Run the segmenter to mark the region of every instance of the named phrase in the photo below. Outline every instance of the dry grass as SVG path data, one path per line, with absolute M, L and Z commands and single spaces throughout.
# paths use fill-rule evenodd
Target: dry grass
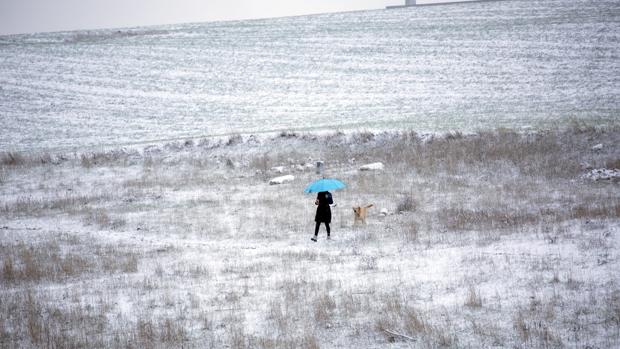
M 0 207 L 0 214 L 7 215 L 25 215 L 34 216 L 46 213 L 51 211 L 72 212 L 76 212 L 88 205 L 112 200 L 115 196 L 112 192 L 102 193 L 78 194 L 57 194 L 47 197 L 20 197 L 12 201 L 5 201 Z
M 600 276 L 616 262 L 614 228 L 620 215 L 620 201 L 615 183 L 595 183 L 581 179 L 581 162 L 614 167 L 620 157 L 612 146 L 596 153 L 590 150 L 593 141 L 611 144 L 620 137 L 617 130 L 579 129 L 530 134 L 501 130 L 470 135 L 455 132 L 444 135 L 341 133 L 319 136 L 284 133 L 256 144 L 234 134 L 229 139 L 175 142 L 138 153 L 119 151 L 83 154 L 56 164 L 57 156 L 14 154 L 0 157 L 0 188 L 5 195 L 0 203 L 0 292 L 0 346 L 49 348 L 108 347 L 147 348 L 182 347 L 219 348 L 318 348 L 340 343 L 363 347 L 586 347 L 613 347 L 620 338 L 620 297 L 612 275 L 605 280 L 591 280 L 579 271 L 595 267 Z M 335 195 L 339 206 L 333 209 L 334 241 L 306 245 L 313 228 L 313 198 L 302 197 L 299 187 L 315 177 L 313 170 L 294 169 L 312 159 L 325 160 L 331 175 L 343 177 L 349 188 Z M 366 227 L 351 229 L 350 206 L 361 201 L 376 204 Z M 283 166 L 298 178 L 295 183 L 274 187 L 266 184 L 274 166 Z M 358 173 L 359 164 L 378 161 L 387 165 L 384 172 Z M 50 236 L 60 226 L 78 227 L 73 240 Z M 473 282 L 491 283 L 507 295 L 471 286 Z M 553 251 L 541 257 L 523 249 L 523 244 Z M 472 257 L 459 256 L 460 247 L 480 251 Z M 30 225 L 44 226 L 40 231 L 19 230 Z M 377 217 L 382 207 L 395 214 Z M 566 254 L 580 263 L 574 269 Z M 58 227 L 44 227 L 58 221 Z
M 95 224 L 101 229 L 105 229 L 118 230 L 126 225 L 126 220 L 122 218 L 114 218 L 110 216 L 106 209 L 93 209 L 86 211 L 85 216 L 83 220 L 85 225 L 91 225 Z
M 414 212 L 418 208 L 419 204 L 413 197 L 409 196 L 406 196 L 400 200 L 397 205 L 396 210 L 398 212 Z
M 155 348 L 163 344 L 168 347 L 182 347 L 184 342 L 188 341 L 188 335 L 187 330 L 184 325 L 175 319 L 165 318 L 161 319 L 156 322 L 149 318 L 139 318 L 137 321 L 135 330 L 133 332 L 137 334 L 138 343 L 140 347 L 147 348 Z
M 138 158 L 142 156 L 135 151 L 129 152 L 123 149 L 119 150 L 114 150 L 95 152 L 87 152 L 79 154 L 80 165 L 85 168 L 99 167 L 104 166 L 108 167 L 117 166 L 125 167 L 129 164 L 132 158 Z
M 494 210 L 472 210 L 461 208 L 454 208 L 440 211 L 438 215 L 438 222 L 444 222 L 448 229 L 461 231 L 466 230 L 497 229 L 504 229 L 516 226 L 520 226 L 528 224 L 537 224 L 542 216 L 529 213 L 516 211 L 507 209 L 502 211 Z
M 2 254 L 2 272 L 0 279 L 8 285 L 18 285 L 24 283 L 35 283 L 43 281 L 64 282 L 68 279 L 82 277 L 87 274 L 108 273 L 132 273 L 137 271 L 138 261 L 138 256 L 131 251 L 123 251 L 118 247 L 107 246 L 90 249 L 89 253 L 79 250 L 72 251 L 63 244 L 68 241 L 60 239 L 61 240 L 33 245 L 22 242 L 8 246 L 0 246 Z M 79 241 L 78 245 L 89 246 L 83 241 Z M 76 244 L 75 240 L 71 242 L 72 246 Z
M 4 166 L 18 166 L 23 165 L 27 162 L 27 158 L 23 154 L 12 152 L 6 152 L 0 154 L 0 164 Z
M 411 220 L 409 223 L 402 228 L 402 233 L 401 233 L 403 240 L 409 243 L 413 243 L 418 242 L 421 234 L 420 231 L 420 224 L 414 220 Z
M 480 291 L 475 288 L 474 286 L 470 286 L 468 290 L 468 291 L 464 305 L 470 308 L 481 308 L 482 306 L 482 298 L 480 294 Z
M 69 160 L 70 156 L 62 154 L 53 154 L 46 152 L 37 153 L 13 152 L 0 152 L 0 169 L 18 169 L 26 167 L 31 167 L 43 165 L 49 165 L 51 164 L 58 165 Z
M 319 341 L 315 335 L 310 334 L 306 334 L 299 337 L 291 338 L 287 337 L 269 338 L 259 338 L 252 342 L 252 346 L 251 344 L 250 347 L 262 348 L 267 349 L 313 349 L 320 349 Z
M 323 324 L 328 324 L 333 317 L 336 309 L 336 304 L 333 298 L 328 294 L 322 294 L 315 299 L 314 304 L 314 318 L 318 323 Z
M 390 343 L 400 341 L 404 341 L 414 343 L 420 347 L 451 347 L 456 344 L 456 337 L 450 324 L 433 323 L 431 319 L 414 307 L 403 303 L 402 296 L 395 294 L 385 296 L 381 301 L 383 302 L 378 314 L 378 318 L 375 324 L 375 329 Z

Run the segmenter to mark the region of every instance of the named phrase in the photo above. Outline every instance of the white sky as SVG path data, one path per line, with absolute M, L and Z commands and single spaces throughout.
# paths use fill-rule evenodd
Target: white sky
M 0 0 L 0 35 L 10 34 L 83 29 L 129 27 L 146 25 L 256 18 L 275 17 L 319 13 L 383 8 L 388 5 L 403 5 L 406 0 L 203 0 Z

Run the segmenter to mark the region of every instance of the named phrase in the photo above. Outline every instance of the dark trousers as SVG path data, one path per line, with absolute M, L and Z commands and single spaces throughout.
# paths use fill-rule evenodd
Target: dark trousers
M 316 222 L 315 229 L 315 236 L 317 236 L 319 231 L 319 229 L 321 222 Z M 330 236 L 330 227 L 329 223 L 325 222 L 324 223 L 326 228 L 327 234 L 327 236 Z

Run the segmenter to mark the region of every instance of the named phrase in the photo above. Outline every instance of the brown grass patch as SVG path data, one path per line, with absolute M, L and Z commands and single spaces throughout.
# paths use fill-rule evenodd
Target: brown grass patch
M 130 251 L 122 251 L 117 247 L 95 247 L 89 253 L 66 251 L 58 242 L 49 242 L 34 245 L 19 244 L 1 247 L 2 257 L 2 272 L 0 279 L 8 284 L 32 283 L 43 281 L 62 282 L 70 278 L 80 277 L 85 274 L 122 272 L 127 273 L 137 272 L 138 256 Z
M 534 224 L 540 222 L 540 216 L 530 213 L 516 211 L 516 212 L 505 210 L 472 210 L 461 208 L 450 208 L 438 212 L 439 221 L 443 223 L 445 227 L 451 230 L 459 230 L 463 231 L 470 230 L 475 230 L 483 228 L 490 229 L 504 229 L 516 226 L 521 226 L 527 224 Z

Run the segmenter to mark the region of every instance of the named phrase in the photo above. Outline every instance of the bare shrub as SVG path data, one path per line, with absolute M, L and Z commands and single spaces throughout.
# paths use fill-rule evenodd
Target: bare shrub
M 255 169 L 259 171 L 261 175 L 261 178 L 264 179 L 268 178 L 268 174 L 269 170 L 272 166 L 272 160 L 268 154 L 261 154 L 261 155 L 253 158 L 250 162 L 250 166 Z
M 376 323 L 376 329 L 380 331 L 386 338 L 390 342 L 394 342 L 398 340 L 413 340 L 426 337 L 426 340 L 430 340 L 432 333 L 433 327 L 429 325 L 427 321 L 423 319 L 420 313 L 411 307 L 403 306 L 402 307 L 398 307 L 399 311 L 394 313 L 394 308 L 386 308 L 382 313 Z
M 544 307 L 542 302 L 539 302 L 535 308 L 530 307 L 529 311 L 519 310 L 513 319 L 513 327 L 515 330 L 522 343 L 528 343 L 534 347 L 541 347 L 545 348 L 556 347 L 564 347 L 560 337 L 553 330 L 551 321 L 554 317 L 546 315 L 549 311 L 548 307 Z
M 27 161 L 27 157 L 22 154 L 14 152 L 4 152 L 0 154 L 0 164 L 7 166 L 19 166 L 24 165 Z
M 168 344 L 175 344 L 179 345 L 184 342 L 188 339 L 188 335 L 187 331 L 184 326 L 180 323 L 169 318 L 167 318 L 159 323 L 159 335 L 161 342 Z
M 577 134 L 592 134 L 597 132 L 597 128 L 593 125 L 585 122 L 585 121 L 577 119 L 571 119 L 569 122 L 569 126 L 568 128 L 569 132 Z
M 101 266 L 103 271 L 110 273 L 120 272 L 127 273 L 134 273 L 138 271 L 138 256 L 131 252 L 120 252 L 116 251 L 108 250 L 110 252 L 104 253 L 99 252 L 101 259 Z
M 301 340 L 301 342 L 299 346 L 300 349 L 320 349 L 319 341 L 318 340 L 315 335 L 311 334 L 306 334 Z
M 230 135 L 226 143 L 227 146 L 232 146 L 243 143 L 243 139 L 241 135 L 239 134 Z
M 28 334 L 32 343 L 36 345 L 41 344 L 43 337 L 44 326 L 42 317 L 42 308 L 40 304 L 34 299 L 32 292 L 28 292 L 26 296 L 26 317 Z
M 314 316 L 315 320 L 321 323 L 325 324 L 331 321 L 333 315 L 336 308 L 336 304 L 333 298 L 328 294 L 323 294 L 315 299 L 314 304 Z
M 153 322 L 149 319 L 139 318 L 136 324 L 136 331 L 137 337 L 140 343 L 144 346 L 148 348 L 152 348 L 157 339 L 157 335 L 155 326 Z
M 312 261 L 316 261 L 319 255 L 317 252 L 309 250 L 304 250 L 294 251 L 288 250 L 281 253 L 280 254 L 281 257 L 296 263 L 300 261 L 305 261 L 303 260 Z
M 444 139 L 448 141 L 453 141 L 463 139 L 464 137 L 463 133 L 459 131 L 453 131 L 449 132 L 444 135 Z
M 242 325 L 238 324 L 233 324 L 227 327 L 228 341 L 228 346 L 232 349 L 244 349 L 249 347 L 247 341 L 246 342 L 247 337 L 244 329 Z
M 0 343 L 6 343 L 8 347 L 8 343 L 14 343 L 16 339 L 13 339 L 10 331 L 7 327 L 6 321 L 5 320 L 3 316 L 0 316 Z
M 299 137 L 298 133 L 297 133 L 293 131 L 281 131 L 279 135 L 280 138 L 297 138 Z
M 454 347 L 456 342 L 456 336 L 448 331 L 448 329 L 439 327 L 435 326 L 437 327 L 433 327 L 432 334 L 432 339 L 441 347 L 447 348 Z
M 358 313 L 362 311 L 363 308 L 362 299 L 359 295 L 354 294 L 354 292 L 346 291 L 341 293 L 338 300 L 339 308 L 342 314 L 348 318 L 354 318 Z
M 38 162 L 43 165 L 50 164 L 53 162 L 53 159 L 50 153 L 43 153 L 38 156 Z
M 412 308 L 406 308 L 406 309 L 403 315 L 403 327 L 406 332 L 412 334 L 423 334 L 427 332 L 429 328 L 429 326 L 418 311 Z
M 354 133 L 352 136 L 352 142 L 355 144 L 360 144 L 367 143 L 373 141 L 375 138 L 375 134 L 369 131 L 362 131 L 360 132 Z
M 107 211 L 103 209 L 95 209 L 87 211 L 83 220 L 85 225 L 91 225 L 95 224 L 101 229 L 109 229 L 116 230 L 125 227 L 126 223 L 125 219 L 121 218 L 113 218 L 109 215 Z
M 569 275 L 566 275 L 566 279 L 565 284 L 567 289 L 574 291 L 578 291 L 581 287 L 583 283 L 584 282 L 579 281 L 574 279 L 571 274 L 567 274 Z
M 107 156 L 103 153 L 90 153 L 86 154 L 81 154 L 80 157 L 80 165 L 85 168 L 90 168 L 101 164 L 105 161 L 106 157 Z
M 417 242 L 419 240 L 420 232 L 420 225 L 417 221 L 413 220 L 412 219 L 409 223 L 402 227 L 402 236 L 404 241 L 411 243 Z
M 605 297 L 603 301 L 604 307 L 603 318 L 605 323 L 609 326 L 614 327 L 617 329 L 620 329 L 620 290 L 614 289 L 610 294 Z
M 559 283 L 560 283 L 559 273 L 556 271 L 554 271 L 553 274 L 551 281 L 551 282 L 556 284 Z
M 530 336 L 530 330 L 529 326 L 526 322 L 523 313 L 519 311 L 513 320 L 513 326 L 518 336 L 522 341 L 522 342 L 526 342 L 529 340 Z
M 411 196 L 404 196 L 398 203 L 396 208 L 397 212 L 413 212 L 417 210 L 418 206 L 418 202 Z
M 211 275 L 211 274 L 208 268 L 204 266 L 198 265 L 189 268 L 189 274 L 192 278 L 196 278 L 209 279 Z
M 472 308 L 478 308 L 482 307 L 482 299 L 480 295 L 480 293 L 474 286 L 470 286 L 468 290 L 467 296 L 465 302 L 465 306 Z
M 14 281 L 15 277 L 15 270 L 12 257 L 9 255 L 3 258 L 3 260 L 2 279 L 6 282 L 10 283 Z
M 290 318 L 285 312 L 281 304 L 281 302 L 277 301 L 271 301 L 268 307 L 267 319 L 273 322 L 273 323 L 279 334 L 287 334 L 290 324 Z
M 156 321 L 150 318 L 140 317 L 136 322 L 134 332 L 141 347 L 151 348 L 160 347 L 163 343 L 165 347 L 175 347 L 180 348 L 189 338 L 188 332 L 182 322 L 165 317 Z
M 363 256 L 360 260 L 359 269 L 365 271 L 373 270 L 377 269 L 377 257 L 373 256 Z
M 232 169 L 234 169 L 236 166 L 234 161 L 230 158 L 226 158 L 226 159 L 225 163 L 227 168 Z

